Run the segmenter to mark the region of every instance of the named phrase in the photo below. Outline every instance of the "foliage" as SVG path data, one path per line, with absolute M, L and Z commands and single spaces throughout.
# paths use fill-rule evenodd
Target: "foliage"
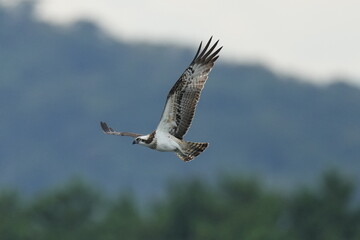
M 282 240 L 299 240 L 303 239 L 316 240 L 360 239 L 360 205 L 354 201 L 354 184 L 335 172 L 329 172 L 317 188 L 308 188 L 296 190 L 290 195 L 264 189 L 258 181 L 231 177 L 225 177 L 217 184 L 206 184 L 198 179 L 185 182 L 177 182 L 169 186 L 169 190 L 164 198 L 140 208 L 137 200 L 129 194 L 123 194 L 118 199 L 107 200 L 98 192 L 81 182 L 71 182 L 60 189 L 39 196 L 30 201 L 25 201 L 12 192 L 1 192 L 0 197 L 0 239 L 47 239 L 51 240 L 64 239 L 99 239 L 110 240 L 121 239 L 134 240 L 138 239 L 207 240 L 215 239 Z

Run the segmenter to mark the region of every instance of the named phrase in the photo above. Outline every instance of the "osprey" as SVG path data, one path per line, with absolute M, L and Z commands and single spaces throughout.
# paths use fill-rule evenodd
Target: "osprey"
M 210 47 L 212 36 L 202 50 L 202 41 L 194 58 L 189 66 L 177 81 L 168 94 L 164 109 L 159 123 L 155 131 L 149 134 L 145 135 L 127 132 L 118 132 L 109 127 L 105 122 L 101 122 L 101 127 L 105 134 L 124 136 L 129 136 L 134 138 L 133 144 L 139 144 L 159 151 L 170 152 L 175 152 L 180 159 L 186 162 L 190 161 L 197 156 L 207 148 L 208 143 L 191 142 L 183 140 L 183 136 L 185 135 L 191 124 L 198 101 L 202 90 L 208 78 L 208 76 L 215 62 L 219 58 L 218 54 L 222 48 L 215 49 L 219 41 L 217 41 Z

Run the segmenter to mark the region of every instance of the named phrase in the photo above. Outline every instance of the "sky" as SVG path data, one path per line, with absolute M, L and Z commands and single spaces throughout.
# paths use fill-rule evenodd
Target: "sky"
M 252 63 L 259 63 L 269 67 L 280 74 L 291 75 L 296 75 L 307 78 L 316 83 L 325 83 L 339 79 L 346 79 L 360 86 L 360 1 L 356 0 L 240 0 L 153 0 L 149 1 L 143 0 L 38 0 L 37 15 L 40 19 L 57 24 L 69 24 L 80 19 L 88 19 L 94 21 L 107 32 L 118 39 L 129 41 L 145 41 L 155 43 L 170 43 L 196 49 L 200 41 L 206 41 L 212 34 L 215 39 L 219 39 L 224 48 L 221 56 L 223 62 Z M 13 3 L 18 0 L 0 0 L 4 2 Z

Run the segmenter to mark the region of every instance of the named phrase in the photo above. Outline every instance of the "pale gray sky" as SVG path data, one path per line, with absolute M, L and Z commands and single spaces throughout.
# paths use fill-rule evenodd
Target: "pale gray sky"
M 112 0 L 39 0 L 38 15 L 43 19 L 62 24 L 70 23 L 80 18 L 86 18 L 94 20 L 114 36 L 127 40 L 138 40 L 156 42 L 170 42 L 196 49 L 200 40 L 206 41 L 212 34 L 217 39 L 221 39 L 221 43 L 224 47 L 222 61 L 247 61 L 263 63 L 280 72 L 288 74 L 294 73 L 313 78 L 314 81 L 321 82 L 343 76 L 351 78 L 360 85 L 360 0 L 354 0 L 220 0 L 183 0 L 179 1 L 171 0 L 134 0 L 130 1 Z

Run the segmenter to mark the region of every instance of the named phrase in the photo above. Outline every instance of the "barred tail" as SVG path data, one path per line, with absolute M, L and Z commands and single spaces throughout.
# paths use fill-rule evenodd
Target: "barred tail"
M 182 160 L 186 162 L 190 161 L 200 154 L 202 152 L 208 147 L 208 143 L 204 143 L 188 142 L 184 142 L 184 146 L 181 152 L 180 151 L 176 152 L 177 156 Z

